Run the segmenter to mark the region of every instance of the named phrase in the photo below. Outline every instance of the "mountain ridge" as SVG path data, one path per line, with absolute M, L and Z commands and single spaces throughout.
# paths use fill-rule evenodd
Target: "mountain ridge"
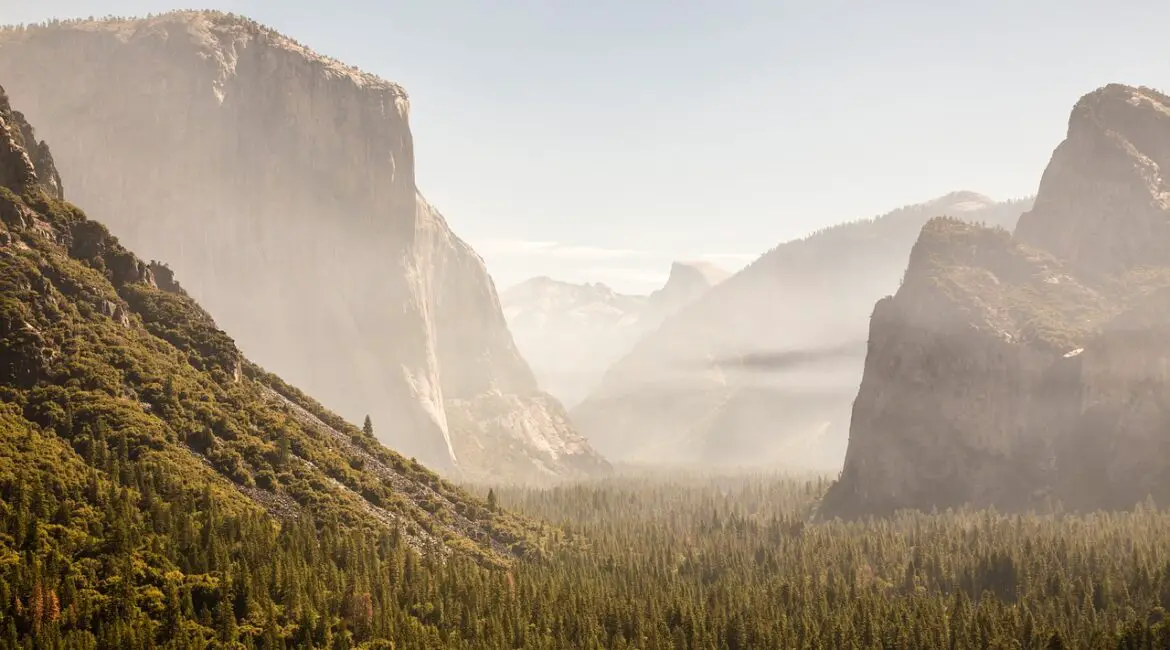
M 910 254 L 904 285 L 874 306 L 863 381 L 854 406 L 849 448 L 840 479 L 825 496 L 824 515 L 887 514 L 898 508 L 931 509 L 969 505 L 1021 510 L 1060 500 L 1069 509 L 1126 508 L 1150 495 L 1159 503 L 1170 497 L 1166 470 L 1170 464 L 1160 441 L 1167 422 L 1165 348 L 1157 334 L 1166 332 L 1170 265 L 1161 254 L 1170 244 L 1170 208 L 1157 161 L 1170 162 L 1170 104 L 1161 93 L 1113 84 L 1084 95 L 1073 108 L 1066 139 L 1056 148 L 1042 178 L 1033 209 L 1021 215 L 1015 234 L 944 220 L 928 222 Z
M 647 295 L 621 294 L 601 282 L 575 284 L 541 276 L 524 281 L 504 291 L 501 300 L 506 318 L 523 356 L 536 368 L 540 383 L 566 404 L 575 405 L 594 388 L 608 366 L 631 348 L 640 336 L 657 328 L 666 317 L 681 309 L 727 277 L 727 272 L 706 261 L 677 261 L 672 263 L 668 279 L 663 286 Z
M 607 472 L 605 463 L 565 420 L 563 406 L 545 397 L 508 331 L 494 286 L 481 258 L 447 226 L 445 218 L 416 190 L 408 98 L 402 88 L 320 55 L 253 21 L 218 12 L 178 12 L 145 19 L 80 21 L 0 32 L 0 77 L 55 145 L 54 153 L 75 197 L 133 248 L 172 265 L 190 294 L 210 309 L 252 357 L 302 386 L 353 421 L 369 414 L 384 442 L 451 476 L 470 478 L 498 473 L 490 455 L 477 455 L 479 466 L 459 463 L 459 450 L 521 443 L 532 463 L 507 465 L 516 480 L 544 481 L 576 476 L 584 466 Z M 464 422 L 491 419 L 469 409 L 493 411 L 504 407 L 525 422 L 563 423 L 520 441 L 495 428 L 461 427 L 452 434 L 448 417 Z M 560 457 L 549 449 L 574 449 L 590 459 Z M 564 445 L 542 445 L 549 436 L 568 436 Z
M 642 337 L 629 354 L 610 367 L 597 390 L 570 412 L 582 430 L 609 459 L 622 462 L 736 465 L 786 465 L 798 468 L 836 468 L 844 452 L 849 411 L 863 359 L 861 327 L 874 300 L 896 287 L 915 236 L 929 218 L 952 210 L 968 219 L 1013 223 L 1029 200 L 997 203 L 975 192 L 960 191 L 871 218 L 834 225 L 775 247 L 666 320 L 658 330 Z M 806 441 L 808 435 L 822 441 L 814 445 Z

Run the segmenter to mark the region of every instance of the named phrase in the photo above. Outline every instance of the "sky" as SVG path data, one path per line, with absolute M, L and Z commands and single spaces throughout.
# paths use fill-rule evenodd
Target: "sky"
M 620 291 L 648 292 L 665 280 L 671 260 L 705 258 L 733 271 L 776 244 L 837 222 L 875 215 L 963 188 L 1004 200 L 1033 194 L 1052 150 L 1063 138 L 1070 109 L 1079 96 L 1109 82 L 1170 88 L 1170 2 L 1156 0 L 983 0 L 977 3 L 948 0 L 335 0 L 206 0 L 205 7 L 245 14 L 337 59 L 402 84 L 410 94 L 418 186 L 458 233 L 480 252 L 501 289 L 534 275 L 609 284 Z M 0 23 L 34 22 L 53 17 L 136 15 L 190 6 L 190 0 L 0 0 Z

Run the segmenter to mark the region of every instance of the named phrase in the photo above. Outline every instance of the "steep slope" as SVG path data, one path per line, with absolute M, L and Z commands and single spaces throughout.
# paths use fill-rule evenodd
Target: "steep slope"
M 850 405 L 855 395 L 863 366 L 866 317 L 874 301 L 896 288 L 918 231 L 932 217 L 945 213 L 993 224 L 1011 224 L 1027 206 L 1027 201 L 997 203 L 972 192 L 957 192 L 931 202 L 906 207 L 879 217 L 835 226 L 798 240 L 781 244 L 668 319 L 659 329 L 644 336 L 631 352 L 611 367 L 596 391 L 570 414 L 598 449 L 612 459 L 633 462 L 738 465 L 763 464 L 825 469 L 838 468 L 845 448 Z
M 179 286 L 166 266 L 139 261 L 103 227 L 66 202 L 50 154 L 0 88 L 0 495 L 0 583 L 5 591 L 6 640 L 52 623 L 60 636 L 75 629 L 77 644 L 96 635 L 106 647 L 140 647 L 127 630 L 167 609 L 177 628 L 157 630 L 163 636 L 184 636 L 196 647 L 208 647 L 210 612 L 237 599 L 239 619 L 282 628 L 281 635 L 314 632 L 304 606 L 317 607 L 317 630 L 339 629 L 341 616 L 357 622 L 339 601 L 329 606 L 305 590 L 334 590 L 362 598 L 363 570 L 340 560 L 339 540 L 389 562 L 406 562 L 426 576 L 410 549 L 497 565 L 538 549 L 545 528 L 495 509 L 453 487 L 423 467 L 392 452 L 290 386 L 246 360 L 230 339 Z M 302 566 L 281 579 L 284 596 L 269 593 L 269 583 L 251 572 L 262 560 L 268 568 Z M 267 611 L 264 604 L 299 591 L 302 605 Z M 380 600 L 376 608 L 382 615 L 414 617 L 388 601 Z M 16 598 L 15 623 L 7 617 Z M 349 587 L 337 581 L 348 571 Z
M 1170 495 L 1170 415 L 1167 328 L 1170 323 L 1170 194 L 1159 170 L 1170 158 L 1170 100 L 1155 91 L 1112 85 L 1084 96 L 1073 110 L 1066 139 L 1056 150 L 1040 184 L 1034 208 L 1021 216 L 1015 235 L 939 219 L 926 225 L 911 255 L 905 282 L 894 296 L 879 301 L 873 312 L 864 378 L 854 407 L 849 448 L 841 478 L 825 498 L 825 514 L 885 513 L 900 507 L 939 508 L 969 503 L 1019 509 L 1053 497 L 1074 508 L 1120 507 L 1152 495 L 1163 503 Z
M 403 88 L 316 54 L 288 38 L 239 17 L 212 12 L 180 12 L 143 20 L 84 21 L 0 32 L 0 78 L 56 147 L 57 164 L 71 181 L 71 195 L 135 250 L 171 263 L 192 296 L 207 306 L 253 358 L 302 386 L 354 422 L 369 414 L 382 441 L 444 472 L 458 474 L 458 447 L 494 448 L 494 439 L 453 439 L 447 417 L 465 418 L 468 404 L 491 402 L 535 423 L 562 418 L 564 409 L 540 392 L 532 373 L 513 345 L 483 261 L 449 229 L 441 215 L 416 192 L 408 100 Z M 539 463 L 526 467 L 508 466 L 517 478 L 572 474 L 578 466 L 605 466 L 570 427 L 536 431 L 542 437 L 570 436 L 554 449 L 573 451 L 564 459 L 534 441 L 519 441 Z M 470 474 L 498 471 L 490 453 L 478 458 L 485 465 L 465 467 Z
M 618 294 L 603 284 L 574 284 L 541 277 L 531 279 L 502 292 L 501 301 L 509 327 L 523 356 L 532 365 L 540 384 L 569 407 L 581 401 L 594 389 L 608 367 L 631 349 L 640 336 L 657 328 L 664 319 L 696 299 L 727 276 L 726 272 L 706 262 L 674 262 L 666 285 L 648 296 Z

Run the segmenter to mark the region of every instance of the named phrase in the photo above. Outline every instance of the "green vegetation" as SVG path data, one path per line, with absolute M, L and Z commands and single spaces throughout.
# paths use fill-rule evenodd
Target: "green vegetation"
M 282 645 L 342 647 L 351 640 L 394 639 L 408 647 L 433 646 L 443 616 L 429 610 L 427 593 L 451 571 L 499 583 L 511 562 L 549 552 L 565 541 L 561 532 L 493 507 L 441 480 L 417 463 L 383 448 L 372 436 L 334 415 L 293 387 L 243 359 L 232 340 L 175 283 L 154 281 L 151 268 L 121 247 L 105 228 L 21 177 L 17 188 L 0 188 L 0 647 L 225 647 Z
M 91 465 L 63 450 L 59 438 L 32 429 L 0 451 L 23 470 L 2 473 L 5 508 L 0 519 L 0 630 L 6 647 L 23 647 L 486 648 L 630 648 L 738 650 L 752 648 L 1154 648 L 1170 643 L 1170 515 L 1144 505 L 1129 513 L 1086 516 L 1007 516 L 991 512 L 905 513 L 882 521 L 808 523 L 827 482 L 763 476 L 656 479 L 625 478 L 545 490 L 508 488 L 489 491 L 502 505 L 553 521 L 589 543 L 587 548 L 562 547 L 544 558 L 520 561 L 508 569 L 486 567 L 459 557 L 418 556 L 396 535 L 344 535 L 336 521 L 291 520 L 278 525 L 264 515 L 227 515 L 210 494 L 176 500 L 180 487 L 159 472 L 124 463 L 122 445 L 98 446 Z M 135 468 L 121 474 L 138 489 L 106 479 L 122 466 Z
M 1170 645 L 1170 515 L 1144 503 L 1132 512 L 1081 516 L 1004 515 L 993 512 L 902 513 L 882 521 L 811 523 L 809 518 L 829 481 L 719 476 L 669 479 L 628 478 L 548 490 L 499 490 L 501 504 L 551 521 L 589 539 L 589 553 L 561 552 L 546 566 L 521 566 L 516 573 L 519 593 L 530 594 L 535 628 L 547 619 L 552 642 L 521 647 L 644 648 L 1152 648 Z
M 377 444 L 369 418 L 359 430 L 277 377 L 244 360 L 228 335 L 172 281 L 155 282 L 152 269 L 129 253 L 103 227 L 36 188 L 20 187 L 21 194 L 0 187 L 0 648 L 151 648 L 369 648 L 733 650 L 752 648 L 1149 648 L 1170 646 L 1170 515 L 1145 504 L 1128 513 L 1076 516 L 1001 515 L 994 512 L 903 513 L 881 521 L 813 523 L 812 516 L 829 483 L 764 476 L 628 478 L 544 490 L 476 487 L 478 498 Z

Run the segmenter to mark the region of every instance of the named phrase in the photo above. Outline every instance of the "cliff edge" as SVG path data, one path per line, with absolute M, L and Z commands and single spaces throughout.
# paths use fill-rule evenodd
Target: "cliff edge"
M 1084 96 L 1074 107 L 1066 140 L 1057 147 L 1040 185 L 1034 208 L 1021 216 L 1015 234 L 938 219 L 926 224 L 915 245 L 900 289 L 874 306 L 862 384 L 853 408 L 848 451 L 841 477 L 825 497 L 825 515 L 885 514 L 899 508 L 940 508 L 970 505 L 1017 509 L 1059 500 L 1072 508 L 1124 507 L 1151 495 L 1163 502 L 1170 496 L 1170 457 L 1163 442 L 1170 419 L 1170 353 L 1164 336 L 1170 317 L 1166 288 L 1170 283 L 1170 205 L 1161 170 L 1170 160 L 1170 100 L 1152 90 L 1111 85 Z
M 191 295 L 210 309 L 250 356 L 310 391 L 354 422 L 369 414 L 382 441 L 445 472 L 460 472 L 459 446 L 491 441 L 455 439 L 448 425 L 449 410 L 465 411 L 467 400 L 499 400 L 500 408 L 540 411 L 523 417 L 541 422 L 555 415 L 509 335 L 494 287 L 481 259 L 449 229 L 441 215 L 416 192 L 407 94 L 399 86 L 317 54 L 293 40 L 238 16 L 213 12 L 178 12 L 141 20 L 83 21 L 0 31 L 0 77 L 56 146 L 57 165 L 71 181 L 71 195 L 134 249 L 171 264 Z M 539 478 L 576 473 L 574 461 L 537 446 L 530 450 L 543 461 L 516 472 Z M 587 444 L 557 446 L 599 460 Z M 488 465 L 470 471 L 493 471 L 490 454 L 480 459 Z

